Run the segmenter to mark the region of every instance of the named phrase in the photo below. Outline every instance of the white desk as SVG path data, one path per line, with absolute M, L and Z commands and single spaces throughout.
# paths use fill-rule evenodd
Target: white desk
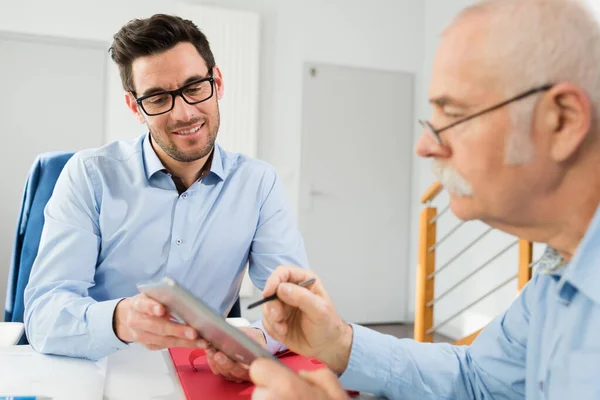
M 103 400 L 147 399 L 152 400 L 186 400 L 173 365 L 167 351 L 150 351 L 139 345 L 135 344 L 108 357 L 106 361 L 106 374 L 104 384 L 104 393 Z M 55 358 L 57 363 L 77 363 L 83 369 L 98 369 L 98 364 L 90 361 L 60 358 L 47 357 L 44 362 L 52 362 Z M 31 353 L 32 359 L 40 357 L 28 346 L 11 346 L 13 347 L 0 349 L 0 365 L 3 361 L 3 350 L 12 349 L 24 354 Z M 95 399 L 99 397 L 97 391 L 93 393 L 87 390 L 85 398 L 81 393 L 75 394 L 77 399 Z M 374 399 L 374 397 L 367 395 L 361 395 L 358 399 Z M 57 376 L 57 381 L 69 378 Z M 55 398 L 52 400 L 64 400 L 61 398 Z M 67 398 L 74 398 L 72 393 Z
M 104 391 L 104 400 L 139 399 L 186 400 L 170 357 L 167 351 L 149 351 L 140 345 L 132 344 L 126 349 L 120 351 L 108 357 L 107 372 Z

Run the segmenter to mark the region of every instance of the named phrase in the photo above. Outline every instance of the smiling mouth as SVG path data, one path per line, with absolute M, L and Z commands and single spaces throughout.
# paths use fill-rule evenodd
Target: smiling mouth
M 195 127 L 189 129 L 174 131 L 171 133 L 183 136 L 192 135 L 193 135 L 199 132 L 200 130 L 204 125 L 204 123 L 201 124 Z

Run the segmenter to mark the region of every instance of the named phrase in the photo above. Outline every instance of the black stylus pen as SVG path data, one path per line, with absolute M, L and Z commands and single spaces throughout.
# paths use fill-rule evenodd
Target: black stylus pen
M 274 294 L 249 305 L 248 305 L 247 309 L 251 309 L 263 304 L 267 302 L 272 300 L 277 299 L 277 297 L 276 293 Z M 307 280 L 299 283 L 298 282 L 298 286 L 305 287 L 315 282 L 317 278 L 311 278 Z

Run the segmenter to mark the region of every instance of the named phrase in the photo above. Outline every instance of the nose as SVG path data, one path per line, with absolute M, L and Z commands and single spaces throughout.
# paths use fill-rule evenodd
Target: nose
M 446 158 L 450 157 L 451 153 L 450 148 L 446 145 L 438 143 L 432 136 L 432 134 L 424 130 L 423 131 L 415 146 L 415 151 L 418 156 L 425 158 Z
M 174 120 L 183 121 L 188 121 L 193 118 L 197 111 L 194 105 L 191 105 L 184 101 L 184 99 L 180 96 L 175 96 L 175 103 L 173 108 L 171 111 L 171 116 Z

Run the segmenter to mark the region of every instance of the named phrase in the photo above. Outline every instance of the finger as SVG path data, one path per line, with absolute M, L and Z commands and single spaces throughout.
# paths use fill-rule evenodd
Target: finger
M 188 326 L 177 323 L 161 317 L 148 316 L 148 315 L 140 313 L 131 313 L 127 322 L 127 326 L 134 330 L 143 331 L 162 336 L 172 336 L 188 340 L 194 340 L 198 339 L 198 334 L 196 330 Z
M 224 354 L 220 352 L 212 350 L 213 351 L 207 352 L 207 361 L 214 374 L 223 376 L 225 379 L 237 382 L 240 382 L 249 380 L 249 375 L 248 368 L 246 368 L 242 365 L 232 360 Z
M 287 321 L 273 321 L 267 316 L 262 318 L 262 323 L 265 330 L 272 338 L 280 342 L 285 343 L 286 336 L 287 332 L 287 328 L 288 326 Z
M 236 363 L 235 367 L 230 370 L 229 373 L 233 380 L 240 382 L 250 381 L 249 380 L 249 369 L 243 365 L 238 363 Z
M 309 270 L 291 266 L 280 266 L 270 276 L 265 285 L 263 292 L 263 297 L 267 297 L 275 293 L 279 285 L 284 282 L 298 283 L 316 277 L 315 273 Z M 310 286 L 317 284 L 317 281 Z
M 285 304 L 278 300 L 274 300 L 261 305 L 261 312 L 264 318 L 269 319 L 273 323 L 279 322 L 285 319 L 291 311 L 286 310 Z
M 214 355 L 215 351 L 211 348 L 207 348 L 206 351 L 206 357 L 207 363 L 213 374 L 218 375 L 222 375 L 222 374 L 219 368 L 214 359 Z
M 255 387 L 252 393 L 252 395 L 251 400 L 274 400 L 274 397 L 270 395 L 269 390 L 263 387 Z
M 272 360 L 264 358 L 259 358 L 251 364 L 249 372 L 250 378 L 255 385 L 259 387 L 264 387 L 270 390 L 277 389 L 277 393 L 281 392 L 283 393 L 291 391 L 293 385 L 299 378 L 292 370 Z
M 266 349 L 267 347 L 267 340 L 264 332 L 260 329 L 256 327 L 241 327 L 238 329 L 244 333 L 244 334 L 248 336 L 254 341 Z
M 171 336 L 167 336 L 157 335 L 150 332 L 144 331 L 135 330 L 131 332 L 136 341 L 141 343 L 147 347 L 152 346 L 153 350 L 175 347 L 196 348 L 198 347 L 196 341 L 188 340 L 175 337 Z
M 315 371 L 300 371 L 299 375 L 312 385 L 318 387 L 326 393 L 328 399 L 337 400 L 344 400 L 348 398 L 347 394 L 343 389 L 337 377 L 333 372 L 326 368 L 323 368 Z
M 282 283 L 277 290 L 277 295 L 280 301 L 285 304 L 299 309 L 312 321 L 316 323 L 324 321 L 331 318 L 331 314 L 335 311 L 329 299 L 316 294 L 310 290 L 291 283 Z
M 166 314 L 166 308 L 159 302 L 143 294 L 139 294 L 132 298 L 133 302 L 133 308 L 137 311 L 142 313 L 159 317 Z

